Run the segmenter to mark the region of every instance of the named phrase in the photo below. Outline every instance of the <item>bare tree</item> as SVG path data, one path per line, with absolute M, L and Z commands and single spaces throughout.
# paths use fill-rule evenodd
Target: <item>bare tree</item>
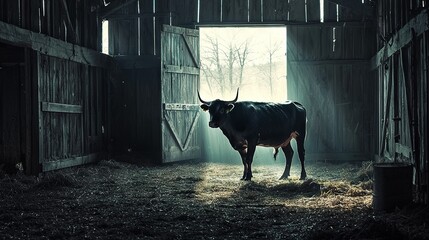
M 207 47 L 203 51 L 206 56 L 205 61 L 201 63 L 201 68 L 204 76 L 202 79 L 206 82 L 212 93 L 217 91 L 221 92 L 225 89 L 234 89 L 243 85 L 243 75 L 245 67 L 249 60 L 250 49 L 249 51 L 250 40 L 246 40 L 238 44 L 236 40 L 232 37 L 225 45 L 220 44 L 217 37 L 209 36 L 207 39 Z
M 275 77 L 274 65 L 276 61 L 276 59 L 280 57 L 280 51 L 278 50 L 282 49 L 282 44 L 285 44 L 282 42 L 274 42 L 273 44 L 270 37 L 269 45 L 266 48 L 266 52 L 265 56 L 269 57 L 268 58 L 268 65 L 267 67 L 261 66 L 259 68 L 260 71 L 268 83 L 270 90 L 271 95 L 273 95 L 273 86 L 274 86 L 273 82 L 277 77 L 276 75 Z

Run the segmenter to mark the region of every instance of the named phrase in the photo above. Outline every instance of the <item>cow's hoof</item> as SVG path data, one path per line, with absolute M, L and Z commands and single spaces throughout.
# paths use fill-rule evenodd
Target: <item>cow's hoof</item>
M 306 175 L 301 175 L 300 179 L 298 180 L 305 180 L 306 179 Z
M 281 180 L 287 180 L 288 178 L 288 176 L 287 175 L 283 175 L 278 179 Z

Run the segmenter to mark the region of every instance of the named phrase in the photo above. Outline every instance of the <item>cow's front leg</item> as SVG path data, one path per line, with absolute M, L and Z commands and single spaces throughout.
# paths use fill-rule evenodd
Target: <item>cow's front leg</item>
M 245 180 L 247 175 L 248 167 L 247 163 L 246 162 L 247 149 L 245 148 L 243 148 L 236 151 L 240 152 L 239 153 L 242 160 L 243 165 L 244 169 L 243 171 L 243 175 L 241 179 L 241 180 Z
M 255 152 L 256 147 L 256 143 L 254 144 L 249 144 L 247 151 L 247 153 L 245 161 L 247 168 L 246 174 L 244 180 L 249 181 L 250 181 L 253 176 L 252 174 L 251 165 L 253 161 L 253 157 Z

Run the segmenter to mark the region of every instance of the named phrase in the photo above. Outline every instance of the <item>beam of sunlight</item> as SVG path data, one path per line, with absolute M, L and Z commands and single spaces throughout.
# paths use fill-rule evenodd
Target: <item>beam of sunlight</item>
M 102 22 L 102 53 L 107 54 L 109 54 L 109 36 L 108 38 L 109 32 L 109 22 L 106 20 Z

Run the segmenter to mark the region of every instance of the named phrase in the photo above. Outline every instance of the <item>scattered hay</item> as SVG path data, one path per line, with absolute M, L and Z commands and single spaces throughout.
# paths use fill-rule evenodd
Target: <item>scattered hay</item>
M 352 197 L 363 196 L 371 194 L 371 191 L 365 189 L 361 187 L 367 185 L 353 185 L 343 181 L 330 181 L 324 183 L 321 188 L 321 197 L 327 197 L 333 195 L 339 195 L 348 196 Z

